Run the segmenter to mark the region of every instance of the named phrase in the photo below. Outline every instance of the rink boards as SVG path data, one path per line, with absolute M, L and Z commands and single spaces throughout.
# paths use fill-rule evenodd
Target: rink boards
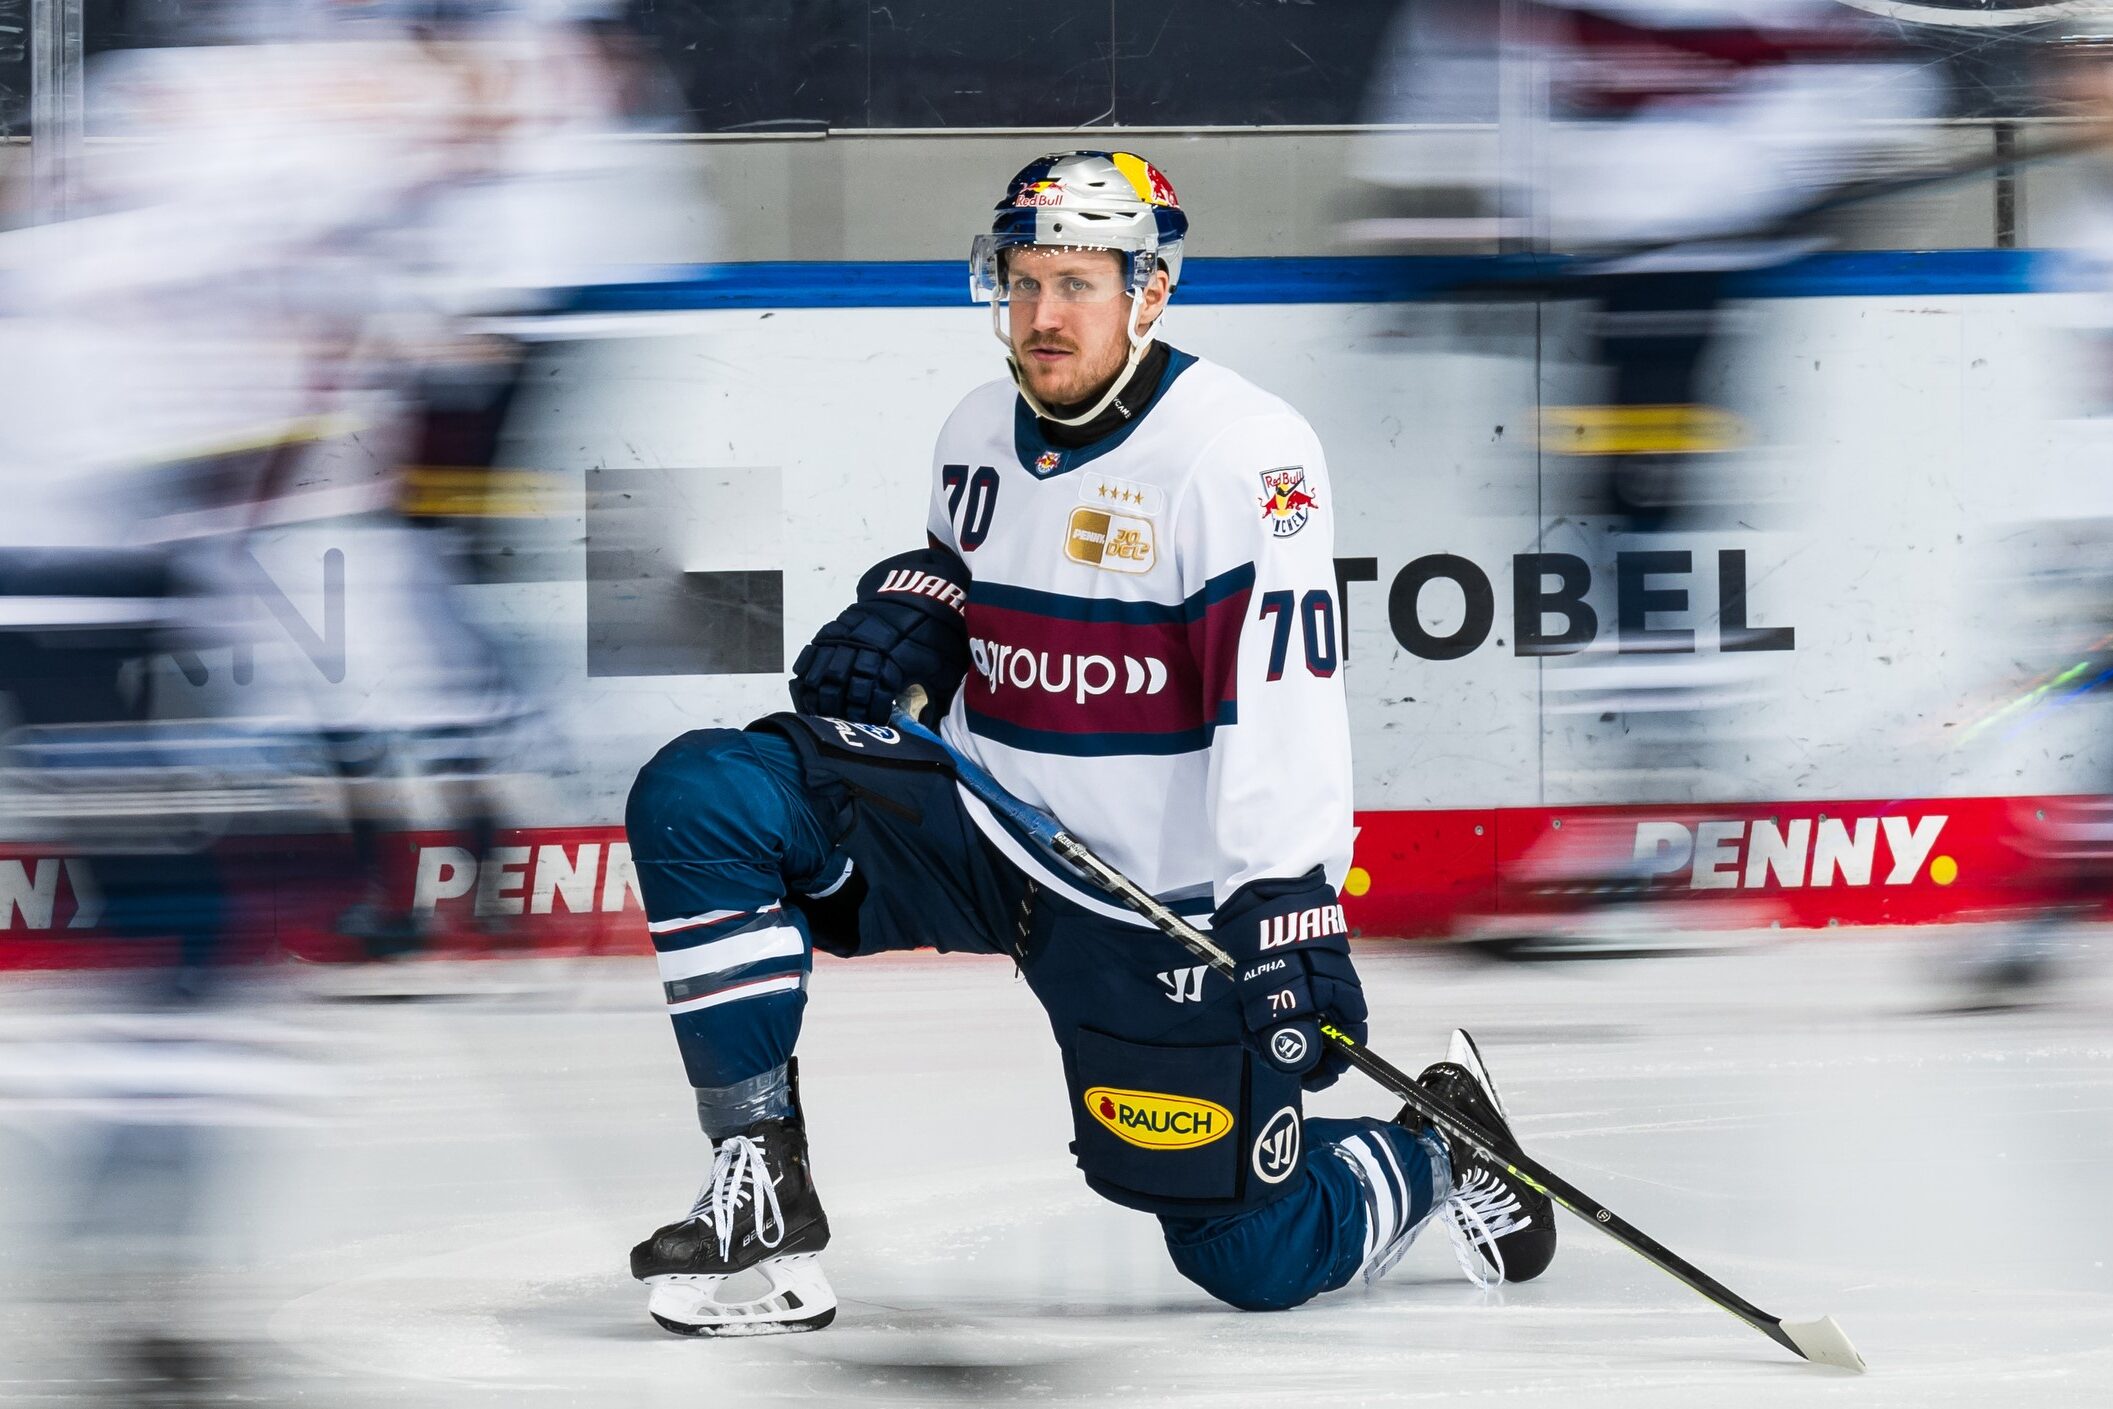
M 1345 905 L 1356 931 L 1374 938 L 1531 933 L 1536 916 L 1564 912 L 1568 874 L 1582 856 L 1632 861 L 1666 906 L 1656 923 L 1685 932 L 1912 924 L 1992 918 L 2053 897 L 2053 881 L 2031 862 L 2064 815 L 2065 798 L 1955 798 L 1771 805 L 1404 810 L 1363 812 Z M 456 953 L 509 957 L 530 953 L 604 954 L 648 951 L 635 870 L 621 827 L 513 830 L 483 859 L 445 832 L 396 837 L 387 860 L 391 892 L 427 917 L 437 944 Z M 221 851 L 242 897 L 250 949 L 324 961 L 352 957 L 352 947 L 333 933 L 332 918 L 359 898 L 336 841 L 317 836 L 227 842 Z M 8 933 L 0 967 L 52 968 L 140 959 L 97 942 L 101 908 L 91 863 L 11 848 L 0 856 L 0 916 Z
M 2048 884 L 2026 857 L 2047 796 L 2101 790 L 2113 759 L 2065 666 L 2087 638 L 2079 595 L 2057 600 L 2041 583 L 2094 551 L 2074 520 L 2113 510 L 2090 373 L 2094 302 L 2079 294 L 2027 294 L 2014 256 L 1841 256 L 1740 305 L 1738 353 L 1715 382 L 1741 429 L 1722 461 L 1724 509 L 1681 535 L 1623 543 L 1580 505 L 1560 407 L 1592 400 L 1580 320 L 1567 305 L 1416 302 L 1415 268 L 1342 261 L 1200 261 L 1166 328 L 1176 345 L 1228 364 L 1304 411 L 1328 451 L 1362 829 L 1347 904 L 1369 934 L 1433 934 L 1544 903 L 1592 855 L 1618 864 L 1728 922 L 1809 927 L 1946 920 L 2008 905 Z M 601 301 L 597 341 L 553 351 L 537 371 L 510 460 L 540 475 L 545 548 L 525 580 L 478 585 L 468 598 L 547 709 L 496 878 L 443 864 L 448 838 L 405 837 L 397 881 L 445 921 L 483 910 L 517 945 L 642 946 L 619 856 L 621 800 L 638 765 L 670 736 L 780 709 L 788 662 L 874 559 L 922 540 L 931 438 L 960 395 L 1003 370 L 988 324 L 952 273 L 922 265 L 714 271 Z M 452 706 L 419 697 L 415 681 L 451 648 L 389 599 L 394 547 L 372 527 L 327 521 L 273 531 L 257 542 L 270 623 L 246 660 L 204 652 L 205 685 L 270 710 L 385 723 Z M 0 852 L 0 915 L 9 963 L 65 961 L 80 935 L 65 869 Z M 1639 731 L 1602 705 L 1638 671 L 1671 665 L 1709 697 L 1704 729 Z M 276 943 L 326 953 L 303 903 L 274 900 Z

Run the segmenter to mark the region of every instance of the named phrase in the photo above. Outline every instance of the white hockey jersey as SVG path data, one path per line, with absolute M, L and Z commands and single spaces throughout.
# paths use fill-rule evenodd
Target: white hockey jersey
M 1299 876 L 1318 864 L 1337 888 L 1348 870 L 1352 835 L 1350 750 L 1333 548 L 1334 502 L 1319 441 L 1296 410 L 1225 368 L 1173 351 L 1157 393 L 1135 419 L 1093 445 L 1071 450 L 1049 443 L 1008 379 L 978 387 L 952 414 L 937 440 L 929 528 L 933 541 L 958 553 L 973 576 L 966 611 L 973 665 L 941 732 L 1015 795 L 1042 809 L 1177 912 L 1199 919 L 1254 879 Z M 995 845 L 1039 880 L 1100 914 L 1143 923 L 1034 850 L 964 791 L 964 806 Z

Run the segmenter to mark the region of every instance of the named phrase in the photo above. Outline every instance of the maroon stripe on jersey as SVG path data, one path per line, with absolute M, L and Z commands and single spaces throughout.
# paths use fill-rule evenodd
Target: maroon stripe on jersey
M 1206 721 L 1213 725 L 1229 725 L 1237 722 L 1238 665 L 1240 642 L 1252 599 L 1252 586 L 1245 583 L 1208 606 L 1200 616 L 1191 620 L 1186 627 L 1188 651 L 1198 664 L 1202 707 Z
M 1547 15 L 1548 32 L 1563 48 L 1552 69 L 1555 89 L 1564 107 L 1575 116 L 1620 116 L 1656 100 L 1704 96 L 1727 91 L 1755 71 L 1797 63 L 1881 60 L 1899 55 L 1861 22 L 1815 23 L 1805 27 L 1649 25 L 1583 10 L 1555 11 Z
M 1701 57 L 1743 69 L 1806 61 L 1871 58 L 1895 50 L 1857 16 L 1845 14 L 1839 23 L 1820 19 L 1803 26 L 1649 24 L 1619 16 L 1579 9 L 1563 13 L 1553 21 L 1575 52 L 1601 52 L 1605 57 L 1632 56 L 1658 49 Z
M 1206 723 L 1204 692 L 1189 629 L 1181 622 L 1080 621 L 971 601 L 967 614 L 972 664 L 965 685 L 968 707 L 980 715 L 1025 729 L 1064 734 L 1170 734 L 1197 731 Z

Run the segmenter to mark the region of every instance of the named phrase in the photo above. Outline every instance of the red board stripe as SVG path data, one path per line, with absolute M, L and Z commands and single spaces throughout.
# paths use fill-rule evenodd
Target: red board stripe
M 1649 875 L 1650 889 L 1698 927 L 1774 923 L 1790 929 L 1937 923 L 1987 918 L 2062 899 L 2094 849 L 2076 820 L 2107 800 L 2081 797 L 1981 797 L 1645 807 L 1471 809 L 1361 812 L 1355 862 L 1344 901 L 1351 921 L 1366 937 L 1423 937 L 1564 910 L 1575 903 L 1563 893 L 1615 870 Z M 456 837 L 430 833 L 399 834 L 386 849 L 392 894 L 426 914 L 436 948 L 456 956 L 652 952 L 620 827 L 519 829 L 502 834 L 490 859 L 474 858 Z M 360 897 L 340 842 L 327 836 L 230 842 L 221 854 L 239 889 L 244 952 L 252 957 L 349 958 L 356 948 L 334 932 L 334 917 Z M 0 846 L 0 970 L 105 967 L 151 959 L 155 945 L 111 940 L 82 920 L 83 893 L 71 864 L 39 849 Z

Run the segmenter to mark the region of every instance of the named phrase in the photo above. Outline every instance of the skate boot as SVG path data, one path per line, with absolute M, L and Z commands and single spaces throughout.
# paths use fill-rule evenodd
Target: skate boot
M 649 1315 L 667 1331 L 686 1336 L 756 1335 L 818 1330 L 833 1321 L 838 1301 L 818 1263 L 830 1237 L 827 1219 L 812 1182 L 807 1145 L 795 1089 L 793 1116 L 760 1121 L 717 1143 L 712 1170 L 687 1218 L 660 1229 L 631 1251 L 632 1275 L 650 1286 Z
M 1554 1256 L 1556 1241 L 1552 1201 L 1505 1168 L 1439 1131 L 1453 1163 L 1453 1191 L 1442 1208 L 1462 1271 L 1479 1286 L 1530 1280 L 1545 1270 Z M 1509 1143 L 1512 1137 L 1500 1099 L 1471 1037 L 1465 1031 L 1455 1030 L 1446 1060 L 1431 1065 L 1417 1083 L 1485 1130 Z M 1411 1106 L 1396 1117 L 1396 1122 L 1416 1129 L 1425 1123 Z

